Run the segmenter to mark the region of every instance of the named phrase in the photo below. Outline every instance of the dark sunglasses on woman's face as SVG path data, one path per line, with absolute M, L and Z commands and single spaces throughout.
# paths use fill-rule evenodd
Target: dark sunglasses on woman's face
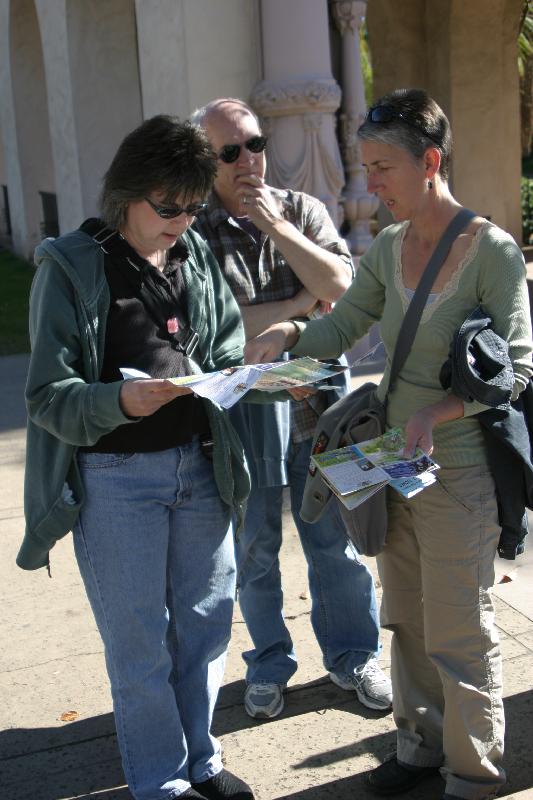
M 177 205 L 157 205 L 147 197 L 144 197 L 146 201 L 156 213 L 161 218 L 166 220 L 175 218 L 179 216 L 183 213 L 189 216 L 196 216 L 201 211 L 207 208 L 207 203 L 193 203 L 185 207 L 181 207 Z
M 232 144 L 223 146 L 218 155 L 218 158 L 225 163 L 234 163 L 239 157 L 242 145 L 238 144 Z M 265 150 L 267 143 L 267 138 L 263 136 L 254 136 L 244 142 L 244 147 L 251 152 L 255 154 L 261 153 Z
M 393 121 L 398 120 L 416 129 L 440 147 L 440 143 L 421 125 L 409 119 L 407 115 L 397 109 L 391 105 L 385 104 L 371 107 L 368 111 L 366 120 L 373 123 L 389 123 Z

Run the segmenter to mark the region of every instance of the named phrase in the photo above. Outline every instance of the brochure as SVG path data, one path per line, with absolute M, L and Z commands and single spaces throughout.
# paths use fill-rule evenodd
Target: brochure
M 356 507 L 388 484 L 408 499 L 436 481 L 433 470 L 438 469 L 438 465 L 419 448 L 412 459 L 404 459 L 405 436 L 401 428 L 394 428 L 376 438 L 312 456 L 313 466 L 319 470 L 322 478 L 346 507 L 351 510 Z
M 304 357 L 292 360 L 234 367 L 211 373 L 199 372 L 190 376 L 167 378 L 172 384 L 179 386 L 191 386 L 196 394 L 209 399 L 225 409 L 229 409 L 251 389 L 269 392 L 276 392 L 315 383 L 331 377 L 349 368 L 336 364 L 327 364 L 308 357 Z M 147 374 L 131 368 L 121 368 L 121 373 L 125 379 L 150 378 Z M 317 386 L 316 389 L 329 390 L 331 386 Z

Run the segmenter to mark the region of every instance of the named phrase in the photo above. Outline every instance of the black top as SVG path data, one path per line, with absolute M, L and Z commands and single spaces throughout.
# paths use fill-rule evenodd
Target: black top
M 182 276 L 180 267 L 189 255 L 186 248 L 180 241 L 170 250 L 168 263 L 162 272 L 138 255 L 122 237 L 115 237 L 114 245 L 105 255 L 105 273 L 109 285 L 111 298 L 106 330 L 104 357 L 100 379 L 104 383 L 121 380 L 120 367 L 132 367 L 147 373 L 154 378 L 174 377 L 191 374 L 190 365 L 179 347 L 177 339 L 168 331 L 167 320 L 173 316 L 179 320 L 178 327 L 188 326 L 187 307 Z M 189 443 L 195 435 L 208 435 L 209 425 L 203 401 L 192 394 L 177 398 L 136 423 L 118 426 L 114 431 L 101 437 L 95 445 L 81 449 L 93 452 L 142 452 L 157 451 Z M 160 314 L 156 320 L 155 303 L 148 310 L 141 297 L 141 284 L 152 287 L 152 293 L 161 298 L 171 298 L 175 305 L 173 309 L 160 302 Z

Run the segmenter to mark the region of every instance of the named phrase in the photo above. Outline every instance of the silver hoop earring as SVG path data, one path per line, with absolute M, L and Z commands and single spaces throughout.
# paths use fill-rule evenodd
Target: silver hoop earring
M 433 182 L 430 180 L 428 180 L 428 189 L 430 189 L 430 191 L 433 187 Z

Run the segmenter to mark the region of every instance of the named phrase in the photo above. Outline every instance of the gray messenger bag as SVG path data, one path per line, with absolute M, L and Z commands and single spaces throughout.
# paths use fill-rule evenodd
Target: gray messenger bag
M 468 209 L 461 209 L 448 225 L 437 245 L 426 267 L 407 310 L 399 332 L 391 364 L 389 381 L 384 402 L 378 400 L 376 384 L 369 382 L 335 403 L 322 414 L 318 420 L 312 448 L 313 454 L 335 449 L 376 437 L 386 430 L 386 407 L 388 397 L 393 390 L 397 378 L 409 354 L 428 295 L 455 239 L 476 215 Z M 373 495 L 354 510 L 348 510 L 322 480 L 318 471 L 311 462 L 304 492 L 300 515 L 305 522 L 313 523 L 319 519 L 330 502 L 336 502 L 348 536 L 361 555 L 376 556 L 385 546 L 387 527 L 386 491 L 382 490 Z

